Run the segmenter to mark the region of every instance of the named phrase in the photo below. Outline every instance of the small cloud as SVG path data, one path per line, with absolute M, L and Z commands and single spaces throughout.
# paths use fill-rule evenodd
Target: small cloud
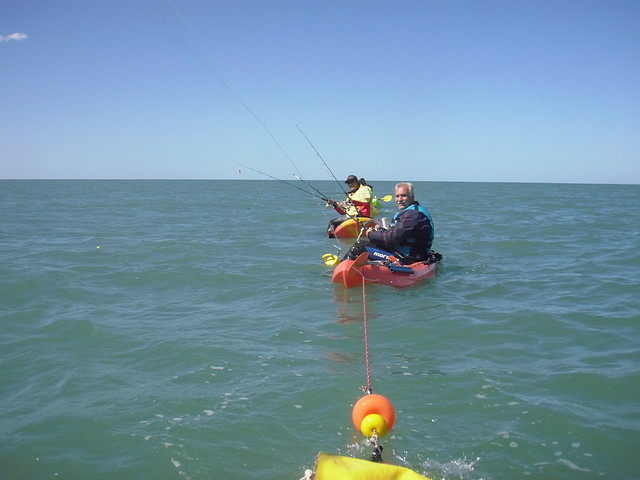
M 29 36 L 24 33 L 13 33 L 6 36 L 0 36 L 0 43 L 12 41 L 21 41 L 27 39 L 28 37 Z

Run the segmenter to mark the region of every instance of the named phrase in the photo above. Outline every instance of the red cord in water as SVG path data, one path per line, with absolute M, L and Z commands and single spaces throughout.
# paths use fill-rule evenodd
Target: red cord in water
M 370 358 L 369 355 L 368 332 L 367 318 L 366 301 L 366 281 L 363 275 L 362 280 L 362 287 L 363 309 L 363 328 L 364 332 L 365 354 L 365 359 L 367 380 L 367 384 L 364 390 L 368 394 L 372 393 L 371 380 Z

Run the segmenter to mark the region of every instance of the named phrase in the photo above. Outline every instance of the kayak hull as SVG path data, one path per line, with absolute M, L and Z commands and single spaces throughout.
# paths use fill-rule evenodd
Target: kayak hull
M 343 240 L 357 238 L 362 228 L 367 228 L 371 226 L 374 226 L 378 223 L 373 219 L 369 217 L 358 217 L 356 218 L 350 218 L 344 221 L 336 227 L 334 231 L 328 230 L 330 237 L 334 237 Z
M 438 267 L 439 261 L 431 263 L 419 262 L 410 265 L 386 264 L 379 262 L 370 262 L 368 258 L 368 252 L 364 252 L 354 260 L 346 259 L 339 263 L 334 270 L 332 277 L 332 283 L 340 284 L 347 288 L 352 288 L 363 284 L 363 278 L 366 283 L 376 283 L 388 285 L 401 288 L 411 286 L 425 279 L 435 276 Z

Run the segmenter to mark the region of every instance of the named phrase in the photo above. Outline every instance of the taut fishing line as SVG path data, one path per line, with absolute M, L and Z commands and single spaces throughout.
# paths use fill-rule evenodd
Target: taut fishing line
M 166 0 L 186 28 L 197 42 L 211 64 L 214 68 L 209 70 L 228 91 L 259 124 L 273 141 L 299 174 L 301 174 L 298 168 L 284 148 L 264 122 L 260 118 L 242 99 L 231 87 L 219 72 L 220 68 L 216 64 L 209 50 L 174 4 L 171 0 Z

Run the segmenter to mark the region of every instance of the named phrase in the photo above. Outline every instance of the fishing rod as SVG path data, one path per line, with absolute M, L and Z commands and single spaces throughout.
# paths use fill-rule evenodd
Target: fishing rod
M 329 202 L 329 198 L 327 197 L 307 182 L 303 180 L 304 183 L 314 189 L 319 195 L 313 193 L 305 189 L 291 183 L 283 180 L 261 171 L 245 165 L 239 164 L 242 167 L 248 169 L 272 179 L 273 179 L 311 195 L 325 202 Z M 299 176 L 295 176 L 301 180 L 302 180 Z
M 322 162 L 327 170 L 331 175 L 347 198 L 349 197 L 348 193 L 345 190 L 343 186 L 336 177 L 333 172 L 317 149 L 298 125 L 295 125 L 300 132 L 315 152 Z
M 356 217 L 347 213 L 347 209 L 344 209 L 345 214 L 349 217 L 355 219 L 358 215 L 363 216 L 359 209 L 356 205 L 351 202 L 350 198 L 351 198 L 335 175 L 322 156 L 300 127 L 296 123 L 296 127 L 300 132 L 321 160 L 325 167 L 331 175 L 336 182 L 347 199 L 346 202 L 348 202 L 354 207 L 357 214 Z M 336 207 L 336 203 L 334 200 L 332 206 Z
M 272 179 L 273 179 L 311 195 L 325 202 L 328 209 L 330 205 L 335 208 L 337 207 L 337 202 L 329 198 L 308 182 L 298 175 L 294 174 L 298 179 L 317 192 L 319 195 L 315 194 L 310 191 L 288 182 L 266 173 L 243 164 L 238 165 L 242 167 L 248 169 Z M 345 215 L 349 218 L 354 220 L 359 223 L 357 216 L 352 215 L 345 211 Z M 365 228 L 361 228 L 358 238 L 359 239 Z
M 306 184 L 309 187 L 314 190 L 319 194 L 326 198 L 326 202 L 327 201 L 330 199 L 328 198 L 314 186 L 305 180 L 300 176 L 294 173 L 294 176 L 299 180 Z M 332 202 L 335 203 L 337 202 Z
M 347 192 L 344 189 L 342 185 L 336 177 L 321 155 L 312 143 L 300 128 L 298 125 L 295 125 L 300 132 L 316 153 L 319 158 L 320 158 L 322 162 L 334 179 L 338 184 L 345 195 L 348 196 Z M 389 202 L 393 198 L 392 195 L 387 195 L 380 199 L 385 202 Z M 310 184 L 309 187 L 314 188 Z

